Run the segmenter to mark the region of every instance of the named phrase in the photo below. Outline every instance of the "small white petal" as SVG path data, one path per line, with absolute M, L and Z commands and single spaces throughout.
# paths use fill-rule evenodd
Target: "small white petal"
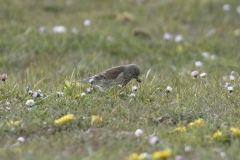
M 229 11 L 231 8 L 232 7 L 228 4 L 224 4 L 223 7 L 224 12 L 225 11 Z
M 230 80 L 233 81 L 235 80 L 235 77 L 232 75 L 230 75 Z
M 168 93 L 172 91 L 172 88 L 169 86 L 167 86 L 166 90 Z
M 135 98 L 136 96 L 136 94 L 135 93 L 131 93 L 130 96 L 131 97 Z
M 236 29 L 234 32 L 235 37 L 236 36 L 239 36 L 240 34 L 240 29 Z M 239 5 L 239 9 L 240 11 L 240 7 Z
M 65 33 L 67 31 L 65 27 L 63 26 L 57 26 L 53 27 L 53 32 L 56 33 Z
M 157 144 L 159 142 L 159 138 L 156 136 L 151 136 L 149 139 L 149 143 L 153 145 Z
M 204 72 L 200 74 L 201 79 L 202 78 L 206 77 L 207 74 Z
M 33 95 L 31 96 L 35 98 L 38 97 L 39 93 L 38 92 L 34 92 L 30 95 Z
M 192 150 L 191 146 L 186 146 L 184 149 L 185 152 L 187 153 L 192 151 Z
M 5 107 L 6 110 L 11 110 L 11 108 L 9 107 Z
M 91 25 L 91 21 L 88 19 L 84 21 L 84 26 L 90 26 Z
M 133 86 L 132 89 L 132 91 L 137 91 L 138 89 L 138 87 L 137 86 Z
M 177 35 L 175 38 L 175 42 L 179 43 L 183 41 L 183 36 L 181 35 Z
M 181 155 L 176 155 L 175 158 L 175 160 L 184 160 L 184 157 Z
M 6 105 L 10 105 L 10 102 L 8 101 L 7 100 Z
M 201 67 L 202 66 L 202 62 L 200 61 L 196 61 L 195 64 L 196 67 Z
M 172 39 L 172 35 L 170 33 L 166 32 L 163 37 L 165 40 L 171 40 Z
M 226 157 L 226 153 L 224 152 L 220 152 L 220 155 L 222 158 Z
M 25 138 L 23 137 L 19 137 L 17 140 L 20 142 L 24 142 L 25 140 Z
M 120 84 L 118 84 L 118 87 L 120 88 L 124 87 Z
M 195 70 L 196 71 L 191 72 L 191 76 L 195 78 L 198 76 L 199 72 Z
M 142 136 L 143 132 L 143 130 L 141 129 L 137 129 L 134 134 L 136 134 L 134 135 L 138 137 Z
M 86 93 L 82 92 L 81 95 L 81 97 L 86 96 Z
M 90 87 L 89 87 L 85 89 L 87 90 L 86 91 L 89 93 L 94 89 Z
M 63 92 L 59 91 L 57 92 L 56 92 L 58 96 L 63 96 L 65 94 Z
M 233 91 L 233 87 L 231 86 L 229 86 L 228 89 L 229 91 Z

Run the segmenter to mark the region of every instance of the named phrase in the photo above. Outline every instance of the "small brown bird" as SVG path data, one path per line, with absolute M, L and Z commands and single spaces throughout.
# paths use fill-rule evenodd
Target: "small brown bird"
M 110 87 L 115 86 L 124 87 L 130 80 L 135 78 L 137 82 L 139 82 L 140 84 L 141 80 L 137 77 L 140 75 L 140 69 L 137 65 L 133 64 L 128 64 L 130 65 L 124 65 L 111 68 L 100 73 L 94 76 L 82 80 L 82 82 L 85 82 L 90 83 L 96 86 L 102 91 L 103 91 L 109 88 Z

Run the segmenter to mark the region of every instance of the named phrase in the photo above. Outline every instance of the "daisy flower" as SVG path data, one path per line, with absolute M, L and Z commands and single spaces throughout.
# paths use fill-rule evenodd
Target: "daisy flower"
M 26 103 L 27 106 L 33 106 L 35 102 L 34 101 L 33 99 L 29 99 L 31 100 L 27 100 Z

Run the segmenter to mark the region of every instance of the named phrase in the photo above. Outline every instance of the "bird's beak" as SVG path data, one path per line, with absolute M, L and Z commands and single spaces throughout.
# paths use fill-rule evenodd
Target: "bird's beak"
M 136 81 L 139 83 L 141 83 L 141 80 L 137 77 L 136 76 Z

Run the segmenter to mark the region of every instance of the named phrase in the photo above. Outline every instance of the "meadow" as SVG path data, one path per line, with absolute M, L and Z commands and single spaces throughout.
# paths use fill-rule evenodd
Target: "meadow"
M 120 0 L 116 1 L 106 0 L 60 0 L 56 1 L 52 0 L 0 0 L 0 140 L 0 159 L 53 159 L 57 160 L 72 159 L 96 160 L 117 159 L 135 160 L 150 159 L 188 160 L 217 159 L 233 160 L 240 159 L 240 123 L 239 94 L 240 30 L 240 2 L 236 0 L 177 0 Z M 140 85 L 134 79 L 123 89 L 112 88 L 103 93 L 90 84 L 84 84 L 79 81 L 114 66 L 123 65 L 132 63 L 137 65 L 141 68 Z

